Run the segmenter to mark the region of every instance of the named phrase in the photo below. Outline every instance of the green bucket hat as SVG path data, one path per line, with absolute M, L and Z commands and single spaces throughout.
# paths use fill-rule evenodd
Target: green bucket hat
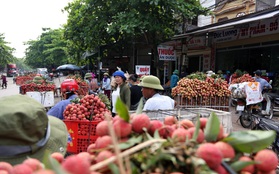
M 144 76 L 144 77 L 140 83 L 139 86 L 146 87 L 146 88 L 150 88 L 159 90 L 163 90 L 163 87 L 161 86 L 159 78 L 156 78 L 158 77 L 151 75 L 147 75 L 149 76 Z
M 179 71 L 178 70 L 174 70 L 173 73 L 174 74 L 179 74 Z
M 13 96 L 0 97 L 0 106 L 1 110 L 0 115 L 0 161 L 4 161 L 14 165 L 21 163 L 29 157 L 31 158 L 35 158 L 41 161 L 45 158 L 45 155 L 50 154 L 54 152 L 59 152 L 64 155 L 66 152 L 68 136 L 67 128 L 63 121 L 55 117 L 51 116 L 47 116 L 45 109 L 42 104 L 38 102 L 34 99 L 28 96 L 22 95 L 13 95 Z

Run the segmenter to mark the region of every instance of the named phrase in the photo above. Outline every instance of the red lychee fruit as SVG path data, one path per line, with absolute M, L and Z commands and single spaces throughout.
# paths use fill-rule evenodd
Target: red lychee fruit
M 176 123 L 177 121 L 177 119 L 173 116 L 166 116 L 164 119 L 164 124 L 167 125 L 172 125 Z
M 165 131 L 164 130 L 165 134 L 164 133 L 163 138 L 173 137 L 172 136 L 173 132 L 176 130 L 173 126 L 167 125 L 166 124 L 163 128 Z
M 9 174 L 9 172 L 5 170 L 0 170 L 0 174 Z
M 101 137 L 98 137 L 96 140 L 95 145 L 95 149 L 98 149 L 105 148 L 112 144 L 112 137 L 107 135 Z
M 22 164 L 18 164 L 14 166 L 13 167 L 10 172 L 10 174 L 32 174 L 33 172 L 32 168 L 26 164 L 20 163 Z
M 129 123 L 121 119 L 116 120 L 113 124 L 113 129 L 117 137 L 120 138 L 128 137 L 131 134 L 132 130 L 132 125 Z
M 214 171 L 215 171 L 219 174 L 228 174 L 228 173 L 224 167 L 220 164 L 217 168 L 214 169 Z
M 104 120 L 102 121 L 101 122 L 97 124 L 96 129 L 96 135 L 100 136 L 109 135 L 108 122 L 109 121 Z
M 202 117 L 200 119 L 200 129 L 204 130 L 205 127 L 208 120 L 208 118 Z
M 87 152 L 81 152 L 77 154 L 77 156 L 89 161 L 90 164 L 92 162 L 92 158 L 90 154 Z
M 102 151 L 97 155 L 96 160 L 97 163 L 105 160 L 115 155 L 110 151 L 106 150 L 105 150 L 103 151 Z
M 199 157 L 203 159 L 211 169 L 215 169 L 221 164 L 222 158 L 222 154 L 221 152 L 214 144 L 210 143 L 203 143 L 205 144 L 200 144 L 196 152 L 197 157 Z
M 235 157 L 235 152 L 233 148 L 230 144 L 229 144 L 225 142 L 219 141 L 214 144 L 221 152 L 223 156 L 223 158 L 227 158 L 231 159 Z
M 63 162 L 64 158 L 63 154 L 62 154 L 58 152 L 55 152 L 51 154 L 51 157 L 55 159 L 61 164 Z
M 13 167 L 10 163 L 6 162 L 0 162 L 0 170 L 4 170 L 8 172 L 10 172 Z
M 94 143 L 90 144 L 87 148 L 87 152 L 91 154 L 94 154 L 96 148 L 96 144 Z
M 132 130 L 137 133 L 142 133 L 144 132 L 143 128 L 146 128 L 148 131 L 148 129 L 150 125 L 150 120 L 149 116 L 143 113 L 144 114 L 139 114 L 134 116 L 132 122 Z
M 75 174 L 90 174 L 90 169 L 89 171 L 90 166 L 90 162 L 86 159 L 84 159 L 76 155 L 72 155 L 65 158 L 61 165 L 63 169 L 64 169 L 70 173 Z
M 205 137 L 204 133 L 200 128 L 199 131 L 198 136 L 196 141 L 199 143 L 202 143 L 204 141 Z M 188 129 L 189 134 L 190 132 L 190 137 L 193 137 L 194 133 L 196 128 L 194 127 L 192 127 Z
M 179 122 L 181 126 L 185 128 L 186 129 L 191 128 L 189 127 L 194 127 L 195 126 L 193 122 L 192 121 L 187 119 L 184 119 Z
M 156 130 L 160 131 L 159 132 L 159 134 L 162 138 L 165 134 L 165 129 L 163 129 L 163 125 L 164 126 L 162 122 L 158 120 L 151 120 L 150 122 L 150 126 L 148 130 L 149 134 L 153 136 Z
M 23 164 L 24 164 L 28 165 L 31 169 L 32 167 L 33 172 L 34 171 L 38 170 L 43 169 L 42 163 L 37 159 L 33 158 L 29 158 L 25 160 L 24 159 Z
M 255 164 L 256 168 L 261 171 L 266 172 L 268 172 L 276 169 L 278 163 L 278 159 L 276 153 L 268 149 L 263 149 L 256 153 L 256 155 L 254 157 L 254 161 L 255 161 L 259 162 Z
M 189 131 L 183 128 L 177 128 L 179 129 L 174 130 L 172 134 L 172 138 L 173 138 L 180 142 L 185 142 L 187 138 L 188 139 L 191 139 L 190 133 L 188 132 Z
M 245 167 L 242 169 L 240 170 L 243 172 L 245 172 L 254 173 L 255 169 L 255 168 L 254 164 L 250 164 L 252 165 L 249 165 Z M 243 156 L 239 158 L 239 161 L 251 161 L 253 160 L 249 157 L 247 156 Z

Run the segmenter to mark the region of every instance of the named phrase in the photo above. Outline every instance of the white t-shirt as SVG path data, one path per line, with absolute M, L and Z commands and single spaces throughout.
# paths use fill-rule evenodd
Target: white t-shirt
M 174 100 L 168 96 L 161 95 L 157 93 L 147 100 L 145 104 L 143 109 L 144 111 L 151 110 L 169 110 L 174 109 Z
M 120 87 L 118 86 L 116 90 L 113 91 L 111 95 L 112 99 L 112 104 L 113 108 L 112 106 L 112 112 L 115 113 L 116 113 L 115 105 L 116 103 L 117 98 L 120 96 Z

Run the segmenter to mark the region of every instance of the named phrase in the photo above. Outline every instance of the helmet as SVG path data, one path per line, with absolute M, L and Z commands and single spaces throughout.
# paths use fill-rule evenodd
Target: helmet
M 61 84 L 61 91 L 64 92 L 72 92 L 77 91 L 79 87 L 76 81 L 77 80 L 71 79 L 65 79 Z

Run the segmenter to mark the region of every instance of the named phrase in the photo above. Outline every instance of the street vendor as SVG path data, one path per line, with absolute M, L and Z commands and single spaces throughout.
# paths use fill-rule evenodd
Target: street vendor
M 77 91 L 79 87 L 77 83 L 74 79 L 65 79 L 61 84 L 61 94 L 63 99 L 50 109 L 47 113 L 49 115 L 54 116 L 62 120 L 63 120 L 63 113 L 66 108 L 67 105 L 71 103 L 71 99 L 72 100 L 78 97 L 77 92 Z
M 143 109 L 144 111 L 151 110 L 165 110 L 174 109 L 175 103 L 175 101 L 171 98 L 168 96 L 158 94 L 160 93 L 158 92 L 163 90 L 165 89 L 161 86 L 159 78 L 156 78 L 158 77 L 152 75 L 148 75 L 143 78 L 139 85 L 140 86 L 142 87 L 142 93 L 145 99 L 146 98 L 147 99 L 146 103 L 144 105 Z

